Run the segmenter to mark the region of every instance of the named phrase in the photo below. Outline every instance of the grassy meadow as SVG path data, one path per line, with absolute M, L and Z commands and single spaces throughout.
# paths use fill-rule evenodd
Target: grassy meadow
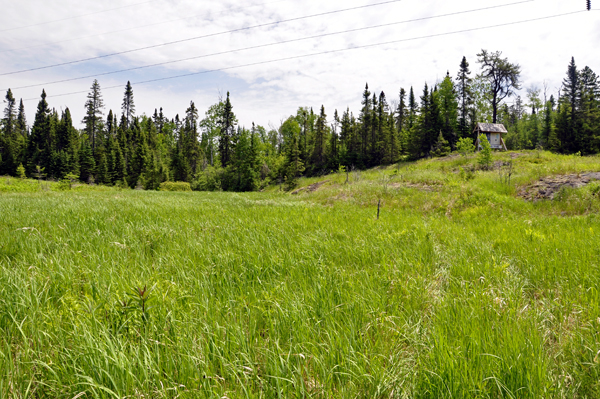
M 62 191 L 58 184 L 0 177 L 0 398 L 427 398 L 600 398 L 600 193 L 598 182 L 578 189 L 562 189 L 554 200 L 526 201 L 518 196 L 520 188 L 546 176 L 600 171 L 600 157 L 561 156 L 543 152 L 493 154 L 496 163 L 512 161 L 511 177 L 504 166 L 489 171 L 471 170 L 477 158 L 456 156 L 300 180 L 300 188 L 324 181 L 316 191 L 304 190 L 295 195 L 281 191 L 277 185 L 257 193 L 140 191 L 84 186 Z

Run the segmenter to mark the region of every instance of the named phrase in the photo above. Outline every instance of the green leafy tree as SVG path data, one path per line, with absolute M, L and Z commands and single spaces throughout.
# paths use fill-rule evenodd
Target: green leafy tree
M 499 104 L 506 98 L 514 94 L 514 90 L 520 89 L 520 85 L 519 81 L 521 70 L 520 66 L 509 62 L 507 58 L 501 58 L 501 52 L 490 52 L 482 49 L 478 55 L 478 62 L 481 64 L 482 70 L 481 76 L 489 83 L 490 95 L 490 102 L 492 109 L 492 123 L 497 123 L 497 116 Z
M 480 151 L 478 155 L 478 163 L 482 169 L 487 169 L 491 166 L 492 162 L 492 151 L 490 143 L 488 141 L 486 136 L 482 134 L 479 137 L 479 146 L 481 147 Z
M 467 156 L 465 155 L 471 154 L 475 151 L 475 147 L 471 138 L 467 137 L 466 137 L 459 139 L 456 146 L 457 150 L 462 156 Z

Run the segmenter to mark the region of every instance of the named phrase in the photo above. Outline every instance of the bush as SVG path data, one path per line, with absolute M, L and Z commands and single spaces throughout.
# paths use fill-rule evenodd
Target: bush
M 190 183 L 186 182 L 164 182 L 160 184 L 159 190 L 162 191 L 192 191 L 191 188 Z
M 220 191 L 222 187 L 223 173 L 224 175 L 223 169 L 208 165 L 204 170 L 197 173 L 196 178 L 193 183 L 193 187 L 192 187 L 194 191 Z
M 478 156 L 478 163 L 482 169 L 489 169 L 492 163 L 492 150 L 486 136 L 482 134 L 479 138 L 480 146 L 481 146 L 481 150 Z
M 16 171 L 17 175 L 17 177 L 21 179 L 25 179 L 26 178 L 26 174 L 24 166 L 21 164 L 20 164 Z
M 459 139 L 456 145 L 457 152 L 461 154 L 463 156 L 474 153 L 475 149 L 472 139 L 466 137 L 464 138 Z

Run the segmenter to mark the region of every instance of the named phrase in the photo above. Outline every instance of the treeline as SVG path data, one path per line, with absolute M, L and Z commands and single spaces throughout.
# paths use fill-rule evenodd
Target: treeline
M 201 118 L 193 101 L 182 116 L 167 118 L 160 107 L 152 116 L 136 115 L 132 85 L 127 82 L 119 115 L 110 109 L 106 115 L 99 82 L 93 82 L 85 104 L 84 129 L 75 129 L 69 108 L 59 113 L 49 107 L 43 90 L 31 128 L 27 123 L 22 100 L 18 106 L 10 89 L 6 92 L 4 116 L 0 132 L 0 174 L 58 179 L 69 178 L 91 183 L 156 189 L 164 181 L 187 181 L 197 190 L 253 191 L 277 182 L 291 189 L 299 176 L 312 176 L 342 169 L 359 169 L 395 163 L 401 160 L 446 155 L 455 149 L 460 140 L 474 141 L 474 128 L 477 122 L 503 123 L 509 131 L 505 139 L 508 149 L 528 149 L 541 148 L 564 153 L 592 154 L 600 152 L 600 86 L 598 76 L 588 67 L 579 70 L 572 59 L 557 99 L 534 87 L 528 89 L 526 101 L 514 94 L 520 87 L 520 66 L 502 58 L 501 53 L 482 50 L 477 59 L 481 72 L 472 78 L 468 61 L 463 57 L 455 78 L 448 73 L 442 81 L 432 86 L 425 84 L 418 98 L 412 87 L 389 100 L 384 92 L 371 93 L 367 84 L 363 92 L 360 111 L 356 115 L 348 108 L 339 114 L 337 110 L 329 117 L 323 105 L 316 111 L 302 106 L 277 129 L 268 130 L 261 126 L 242 127 L 238 123 L 229 94 L 208 109 Z

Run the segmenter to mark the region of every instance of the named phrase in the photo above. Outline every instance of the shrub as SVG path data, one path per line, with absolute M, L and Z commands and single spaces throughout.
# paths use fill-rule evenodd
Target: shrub
M 26 177 L 25 169 L 23 165 L 21 164 L 17 167 L 16 174 L 17 172 L 17 177 L 21 179 L 25 179 Z
M 475 149 L 472 139 L 466 137 L 458 140 L 456 147 L 457 151 L 458 152 L 463 156 L 474 153 Z
M 196 178 L 193 183 L 193 187 L 192 187 L 194 191 L 220 191 L 222 187 L 223 173 L 224 175 L 223 169 L 215 167 L 209 165 L 203 170 L 197 173 Z
M 489 169 L 492 163 L 492 150 L 490 145 L 485 135 L 481 134 L 479 138 L 481 149 L 478 156 L 478 163 L 482 169 Z
M 433 147 L 431 151 L 431 155 L 434 157 L 442 157 L 447 155 L 451 152 L 451 148 L 449 143 L 448 142 L 443 136 L 442 132 L 440 131 L 436 144 Z
M 159 189 L 161 191 L 192 191 L 191 188 L 190 183 L 186 182 L 162 182 Z

